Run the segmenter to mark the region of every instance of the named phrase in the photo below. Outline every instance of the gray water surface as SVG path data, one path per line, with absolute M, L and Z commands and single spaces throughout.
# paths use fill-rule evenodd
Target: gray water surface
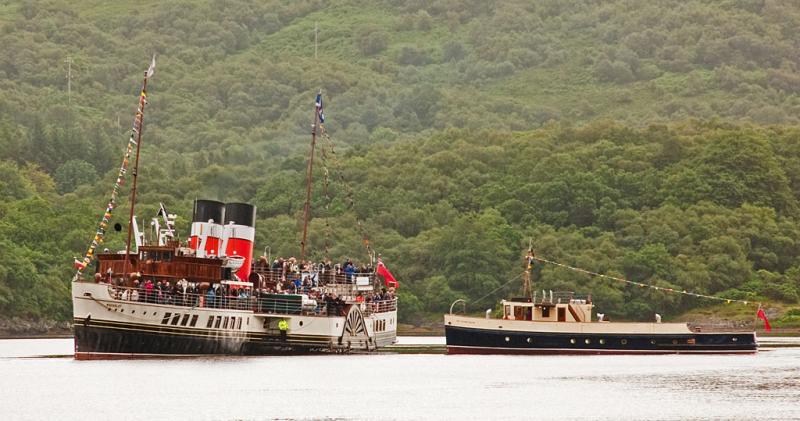
M 518 420 L 541 419 L 659 420 L 716 419 L 800 419 L 800 347 L 766 348 L 756 355 L 576 356 L 456 356 L 419 354 L 337 355 L 280 357 L 221 357 L 169 360 L 77 361 L 65 356 L 72 352 L 72 339 L 27 339 L 19 340 L 0 340 L 0 420 L 265 420 L 274 419 L 441 420 Z M 442 343 L 442 338 L 401 338 L 401 344 Z M 796 338 L 774 340 L 774 344 L 800 344 Z

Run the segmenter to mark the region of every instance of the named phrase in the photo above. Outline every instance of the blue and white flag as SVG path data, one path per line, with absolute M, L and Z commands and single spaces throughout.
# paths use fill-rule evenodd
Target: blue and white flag
M 321 91 L 316 97 L 316 108 L 320 123 L 324 123 L 324 116 L 323 109 Z
M 155 55 L 155 53 L 152 58 L 152 61 L 147 71 L 146 70 L 146 75 L 148 78 L 153 76 L 156 64 Z

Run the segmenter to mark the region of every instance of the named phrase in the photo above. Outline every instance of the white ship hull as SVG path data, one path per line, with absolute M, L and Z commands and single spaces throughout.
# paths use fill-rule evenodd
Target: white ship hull
M 342 316 L 334 316 L 307 314 L 270 314 L 247 309 L 211 308 L 132 301 L 114 298 L 114 289 L 108 284 L 73 282 L 72 287 L 75 337 L 75 357 L 80 359 L 140 357 L 155 356 L 234 355 L 260 355 L 317 352 L 368 352 L 396 342 L 397 307 L 390 311 L 370 312 L 364 303 L 344 306 Z M 278 327 L 280 320 L 286 320 L 289 326 L 284 337 Z

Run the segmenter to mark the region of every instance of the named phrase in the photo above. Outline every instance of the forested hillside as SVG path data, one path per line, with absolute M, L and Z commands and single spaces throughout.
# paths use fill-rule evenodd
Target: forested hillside
M 148 90 L 139 215 L 153 215 L 160 201 L 183 217 L 178 223 L 185 236 L 193 198 L 254 202 L 258 206 L 257 249 L 285 256 L 298 254 L 305 163 L 315 92 L 324 91 L 327 130 L 336 143 L 321 142 L 326 154 L 314 177 L 331 172 L 330 200 L 316 185 L 311 241 L 317 259 L 330 244 L 330 258 L 366 259 L 362 240 L 366 235 L 401 281 L 401 317 L 407 321 L 434 319 L 456 298 L 477 299 L 518 275 L 529 238 L 540 255 L 631 280 L 729 297 L 797 302 L 800 289 L 800 206 L 800 37 L 800 5 L 792 1 L 749 0 L 640 2 L 632 0 L 602 1 L 252 1 L 110 2 L 81 0 L 0 2 L 0 274 L 0 317 L 69 319 L 68 285 L 73 257 L 83 254 L 106 203 L 125 147 L 143 72 L 154 52 L 159 63 Z M 646 317 L 654 311 L 670 316 L 706 302 L 595 281 L 546 266 L 536 269 L 539 287 L 592 292 L 600 310 L 616 317 Z M 483 309 L 518 287 L 514 284 L 473 305 Z M 111 233 L 107 245 L 119 248 L 125 233 Z M 114 215 L 119 222 L 127 212 L 125 199 Z M 315 58 L 315 24 L 319 42 Z

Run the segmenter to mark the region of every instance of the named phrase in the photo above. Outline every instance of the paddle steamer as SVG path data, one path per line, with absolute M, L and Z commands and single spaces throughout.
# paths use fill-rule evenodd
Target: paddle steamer
M 130 141 L 108 206 L 92 243 L 83 259 L 75 261 L 77 272 L 71 284 L 76 359 L 213 355 L 256 355 L 319 352 L 370 352 L 396 341 L 397 299 L 377 274 L 393 279 L 379 260 L 377 270 L 358 271 L 343 266 L 309 262 L 304 259 L 309 212 L 311 175 L 316 134 L 323 122 L 321 95 L 317 96 L 311 152 L 308 165 L 308 190 L 300 261 L 273 265 L 265 255 L 262 262 L 253 263 L 256 207 L 246 203 L 225 203 L 209 200 L 195 201 L 189 242 L 180 242 L 174 227 L 175 215 L 167 213 L 163 206 L 151 223 L 154 228 L 149 238 L 138 230 L 134 213 L 136 182 L 148 77 L 153 76 L 154 60 L 145 76 Z M 99 252 L 134 146 L 136 153 L 131 191 L 131 209 L 125 250 Z M 95 268 L 93 276 L 87 277 L 84 272 L 91 267 Z

